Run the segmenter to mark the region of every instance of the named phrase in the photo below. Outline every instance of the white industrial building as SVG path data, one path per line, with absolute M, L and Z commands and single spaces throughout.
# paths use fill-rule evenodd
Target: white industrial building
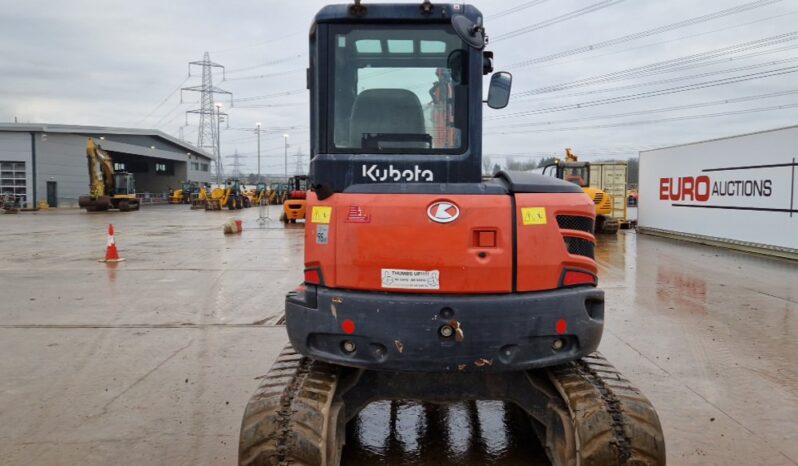
M 129 172 L 134 175 L 137 191 L 144 195 L 163 196 L 172 188 L 178 188 L 183 180 L 211 182 L 212 156 L 194 146 L 157 130 L 86 126 L 18 123 L 0 123 L 0 191 L 18 196 L 23 207 L 32 208 L 44 200 L 52 207 L 76 207 L 79 196 L 89 194 L 89 182 L 86 152 L 87 137 L 92 137 L 112 156 L 116 170 Z

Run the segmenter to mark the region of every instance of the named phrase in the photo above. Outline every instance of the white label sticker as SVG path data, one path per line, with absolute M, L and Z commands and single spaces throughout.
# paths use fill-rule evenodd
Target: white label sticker
M 413 289 L 420 289 L 439 290 L 439 270 L 426 271 L 391 269 L 382 269 L 381 274 L 382 288 Z
M 328 244 L 329 230 L 329 225 L 325 224 L 319 224 L 315 227 L 317 228 L 316 237 L 316 243 L 322 245 Z

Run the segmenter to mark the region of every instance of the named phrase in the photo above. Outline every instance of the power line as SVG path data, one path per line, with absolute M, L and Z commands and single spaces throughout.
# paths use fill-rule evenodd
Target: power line
M 283 71 L 277 72 L 258 75 L 239 77 L 227 78 L 222 81 L 232 81 L 252 79 L 257 79 L 268 78 L 276 76 L 280 76 L 288 74 L 301 72 L 305 71 L 305 68 L 297 68 L 299 69 L 294 69 Z
M 624 1 L 625 0 L 603 0 L 597 3 L 550 19 L 501 34 L 492 39 L 492 42 L 496 42 L 525 34 L 553 25 L 596 11 L 600 10 Z
M 532 0 L 508 9 L 492 14 L 487 16 L 486 19 L 490 20 L 494 20 L 517 12 L 544 3 L 549 0 Z
M 604 120 L 634 116 L 638 116 L 651 114 L 693 109 L 714 106 L 740 103 L 752 101 L 798 94 L 798 89 L 729 99 L 724 99 L 690 104 L 638 111 L 595 116 L 536 122 L 525 122 L 514 124 L 489 127 L 484 128 L 487 130 L 509 128 L 524 128 L 540 126 L 546 126 L 587 121 Z
M 566 94 L 559 94 L 557 98 L 571 97 L 600 94 L 638 88 L 658 85 L 701 78 L 761 68 L 798 61 L 798 58 L 788 58 L 790 59 L 779 60 L 727 69 L 708 72 L 690 75 L 680 76 L 672 78 L 614 87 L 605 88 Z M 549 96 L 536 99 L 518 99 L 525 103 L 529 103 L 538 100 L 551 100 Z M 726 58 L 724 62 L 729 61 Z M 790 48 L 798 47 L 797 45 Z
M 635 94 L 595 100 L 579 103 L 526 111 L 486 118 L 492 120 L 498 120 L 517 117 L 570 110 L 642 99 L 712 87 L 783 75 L 798 72 L 798 66 L 791 66 L 778 69 L 715 80 L 702 82 L 693 84 Z
M 234 99 L 234 102 L 244 102 L 256 100 L 261 100 L 293 95 L 306 93 L 308 91 L 305 89 L 297 89 L 295 90 L 283 91 L 265 95 L 246 97 Z
M 505 131 L 501 131 L 485 134 L 500 134 L 504 135 L 513 134 L 522 134 L 546 132 L 579 131 L 581 130 L 604 129 L 631 126 L 636 126 L 668 122 L 672 122 L 721 117 L 763 112 L 798 108 L 798 103 L 790 104 L 724 112 L 705 114 L 693 115 L 673 117 L 657 119 L 603 124 L 602 125 L 582 126 L 559 128 L 550 128 L 531 130 Z
M 177 102 L 174 106 L 170 108 L 170 110 L 159 119 L 154 125 L 155 129 L 161 127 L 161 123 L 183 104 L 185 104 L 182 102 Z
M 174 94 L 178 92 L 183 85 L 191 78 L 188 75 L 179 85 L 153 109 L 146 115 L 140 120 L 136 122 L 134 126 L 138 126 L 146 120 L 151 116 L 167 102 Z
M 515 97 L 547 93 L 588 85 L 639 76 L 646 76 L 658 73 L 678 71 L 718 63 L 726 63 L 728 59 L 718 60 L 711 62 L 706 62 L 708 60 L 746 51 L 759 49 L 792 41 L 798 39 L 798 31 L 768 37 L 689 55 L 613 72 L 572 81 L 516 93 Z M 781 50 L 775 50 L 767 53 L 773 53 Z
M 239 72 L 253 70 L 262 67 L 278 64 L 288 62 L 303 57 L 302 53 L 286 57 L 259 64 L 253 65 L 246 67 L 229 70 L 226 72 L 229 74 L 234 74 Z
M 662 45 L 712 34 L 750 25 L 775 19 L 782 19 L 788 16 L 795 15 L 798 11 L 793 11 L 788 13 L 769 16 L 755 20 L 736 24 L 716 29 L 681 36 L 657 42 L 650 43 L 639 46 L 616 50 L 601 54 L 595 54 L 588 58 L 579 58 L 571 60 L 548 62 L 544 64 L 540 64 L 538 68 L 553 66 L 559 66 L 576 62 L 583 63 L 587 60 L 594 60 L 609 56 L 627 52 L 635 51 L 655 46 Z
M 266 45 L 271 46 L 280 41 L 294 37 L 298 35 L 303 35 L 305 32 L 294 32 L 276 38 L 272 38 L 267 41 L 263 42 L 233 47 L 222 49 L 220 49 L 209 51 L 215 53 L 222 53 L 256 47 L 264 46 Z
M 612 46 L 646 37 L 671 31 L 677 29 L 691 26 L 723 17 L 748 11 L 753 9 L 780 2 L 781 0 L 758 0 L 750 3 L 681 21 L 604 41 L 548 55 L 511 64 L 506 68 L 520 68 L 565 57 L 593 51 L 598 49 Z
M 287 102 L 285 103 L 261 104 L 241 105 L 237 105 L 236 108 L 243 109 L 273 108 L 284 107 L 289 107 L 306 106 L 308 102 Z

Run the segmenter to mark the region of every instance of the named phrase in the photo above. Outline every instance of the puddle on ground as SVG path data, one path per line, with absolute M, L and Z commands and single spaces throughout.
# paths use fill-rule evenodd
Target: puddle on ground
M 528 417 L 525 413 L 513 405 L 497 401 L 471 401 L 441 404 L 421 403 L 413 401 L 379 401 L 370 404 L 347 425 L 347 438 L 343 453 L 342 464 L 346 466 L 407 465 L 461 466 L 494 465 L 513 466 L 550 465 L 538 440 Z

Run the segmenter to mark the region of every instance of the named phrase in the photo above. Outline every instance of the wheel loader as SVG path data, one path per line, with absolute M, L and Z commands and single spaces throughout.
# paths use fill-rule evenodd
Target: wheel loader
M 181 187 L 171 192 L 169 196 L 169 204 L 192 204 L 192 198 L 198 197 L 200 190 L 200 184 L 197 182 L 185 181 L 181 183 Z
M 140 203 L 135 193 L 135 181 L 133 175 L 124 171 L 115 171 L 113 161 L 109 153 L 103 150 L 90 136 L 87 140 L 86 151 L 90 184 L 90 194 L 79 198 L 79 206 L 89 212 L 114 210 L 125 211 L 139 210 Z
M 244 194 L 241 188 L 240 180 L 231 178 L 227 180 L 224 186 L 215 188 L 211 191 L 210 197 L 205 201 L 205 210 L 221 210 L 226 207 L 230 210 L 242 209 L 246 207 L 250 207 L 249 200 Z
M 610 194 L 595 186 L 591 186 L 591 167 L 589 162 L 579 162 L 577 157 L 570 148 L 566 148 L 565 160 L 558 160 L 542 168 L 542 174 L 556 177 L 580 186 L 595 204 L 596 218 L 595 232 L 616 234 L 620 226 L 620 221 L 614 214 L 613 199 Z
M 286 295 L 285 322 L 290 344 L 282 351 L 245 408 L 239 439 L 239 465 L 340 465 L 346 425 L 371 401 L 409 399 L 430 402 L 497 400 L 517 404 L 526 414 L 553 465 L 665 465 L 665 442 L 655 409 L 637 388 L 596 351 L 604 329 L 604 292 L 597 287 L 593 201 L 575 184 L 539 174 L 504 171 L 485 181 L 481 178 L 483 105 L 498 110 L 508 104 L 512 77 L 508 72 L 493 72 L 493 54 L 484 48 L 487 41 L 482 14 L 472 5 L 425 3 L 329 5 L 319 11 L 310 29 L 309 71 L 312 158 L 305 233 L 304 282 Z M 483 104 L 483 76 L 491 75 L 487 99 Z

